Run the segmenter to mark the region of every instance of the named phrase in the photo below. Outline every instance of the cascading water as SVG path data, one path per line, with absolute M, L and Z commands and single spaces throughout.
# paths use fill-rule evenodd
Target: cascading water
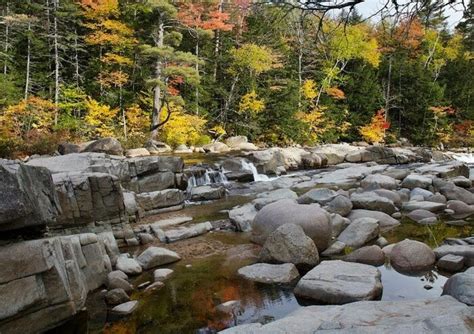
M 474 164 L 474 154 L 472 153 L 468 153 L 464 154 L 455 154 L 454 153 L 453 158 L 459 161 L 464 162 L 468 164 Z
M 224 173 L 224 171 L 207 168 L 205 171 L 199 170 L 197 172 L 193 172 L 191 176 L 188 179 L 188 188 L 199 186 L 215 184 L 224 184 L 229 183 Z
M 248 161 L 244 159 L 241 160 L 241 161 L 243 169 L 248 170 L 252 172 L 253 176 L 255 182 L 264 181 L 269 181 L 271 180 L 267 175 L 258 173 L 257 169 L 253 163 Z

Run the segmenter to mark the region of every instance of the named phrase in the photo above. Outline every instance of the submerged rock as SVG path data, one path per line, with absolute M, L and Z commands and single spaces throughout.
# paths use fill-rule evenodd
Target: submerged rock
M 283 264 L 272 264 L 258 263 L 252 265 L 241 268 L 238 270 L 238 274 L 249 280 L 262 283 L 275 284 L 289 284 L 293 282 L 299 278 L 299 274 L 294 264 L 289 263 Z
M 338 260 L 332 261 L 324 261 L 301 278 L 294 290 L 295 295 L 301 297 L 311 299 L 321 303 L 332 304 L 344 304 L 356 301 L 378 299 L 382 292 L 381 275 L 379 270 L 371 266 L 363 264 L 346 262 Z
M 317 265 L 319 261 L 319 256 L 318 251 L 312 239 L 308 237 L 300 226 L 293 224 L 284 224 L 272 233 L 269 236 L 266 240 L 259 256 L 260 261 L 270 263 L 290 263 L 294 264 L 298 267 L 305 268 L 311 268 Z

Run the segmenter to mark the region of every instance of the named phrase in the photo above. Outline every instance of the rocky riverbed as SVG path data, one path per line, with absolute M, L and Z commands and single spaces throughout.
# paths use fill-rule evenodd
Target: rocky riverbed
M 34 157 L 25 162 L 0 160 L 0 228 L 2 232 L 0 256 L 6 269 L 0 276 L 0 297 L 4 306 L 0 320 L 0 332 L 40 332 L 45 330 L 68 331 L 88 328 L 89 332 L 110 332 L 211 333 L 226 329 L 226 333 L 276 333 L 356 330 L 361 332 L 400 331 L 415 328 L 417 332 L 473 332 L 474 236 L 473 232 L 474 198 L 473 177 L 468 163 L 452 159 L 453 154 L 413 148 L 358 147 L 349 145 L 329 145 L 312 148 L 275 148 L 260 150 L 238 137 L 225 149 L 224 144 L 205 147 L 210 153 L 183 153 L 173 156 L 152 155 L 141 150 L 126 153 L 129 157 L 116 156 L 122 151 L 109 142 L 96 144 L 100 152 L 74 153 L 49 157 Z

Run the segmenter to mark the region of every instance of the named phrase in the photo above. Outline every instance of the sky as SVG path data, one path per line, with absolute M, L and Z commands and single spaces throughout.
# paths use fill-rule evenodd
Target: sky
M 360 4 L 356 7 L 359 13 L 365 17 L 371 16 L 372 15 L 382 8 L 386 1 L 387 0 L 366 0 Z M 462 6 L 460 5 L 455 9 L 447 7 L 445 11 L 445 15 L 448 16 L 447 20 L 449 29 L 453 29 L 461 19 L 463 15 L 462 10 Z

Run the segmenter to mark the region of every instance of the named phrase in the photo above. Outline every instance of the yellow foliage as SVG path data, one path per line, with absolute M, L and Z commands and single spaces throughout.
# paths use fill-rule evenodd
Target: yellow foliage
M 220 125 L 215 125 L 217 126 L 212 127 L 210 130 L 215 133 L 217 134 L 215 135 L 221 136 L 226 134 L 227 133 L 225 129 Z
M 118 54 L 112 53 L 106 53 L 101 59 L 102 62 L 107 63 L 113 63 L 125 66 L 129 66 L 133 64 L 133 61 L 129 58 Z
M 114 87 L 123 87 L 127 82 L 129 78 L 128 74 L 122 71 L 118 70 L 118 71 L 107 72 L 103 72 L 99 74 L 98 81 L 100 84 L 107 88 Z
M 296 118 L 304 123 L 308 126 L 308 133 L 306 133 L 306 137 L 310 139 L 308 140 L 313 143 L 320 141 L 321 137 L 327 129 L 326 123 L 327 121 L 324 113 L 326 109 L 325 107 L 315 107 L 312 111 L 308 113 L 300 111 L 296 113 Z
M 14 105 L 7 107 L 0 115 L 0 133 L 3 138 L 24 137 L 29 131 L 34 129 L 38 132 L 46 132 L 52 130 L 56 109 L 55 105 L 51 102 L 38 97 L 33 96 Z
M 232 74 L 237 74 L 240 70 L 245 69 L 249 70 L 252 76 L 254 75 L 257 76 L 262 73 L 266 72 L 274 68 L 281 66 L 282 65 L 278 63 L 277 58 L 267 47 L 257 45 L 252 43 L 242 45 L 239 49 L 232 49 L 230 52 L 233 58 Z
M 326 89 L 326 93 L 333 98 L 337 100 L 340 100 L 345 99 L 345 92 L 340 89 L 336 87 L 330 87 Z
M 187 114 L 181 106 L 170 104 L 169 107 L 171 108 L 172 112 L 170 119 L 163 127 L 160 135 L 165 142 L 173 146 L 177 146 L 181 144 L 194 145 L 198 143 L 203 136 L 203 130 L 207 120 L 196 115 Z M 162 121 L 166 118 L 168 111 L 167 107 L 164 107 L 161 114 Z
M 107 105 L 101 104 L 97 101 L 89 97 L 86 103 L 86 107 L 87 113 L 84 120 L 85 120 L 86 124 L 90 126 L 93 132 L 101 137 L 108 137 L 114 135 L 114 119 L 118 112 L 118 109 L 113 109 Z
M 309 100 L 312 100 L 317 97 L 318 93 L 315 81 L 311 79 L 309 79 L 304 81 L 300 89 L 303 96 L 305 98 Z
M 255 90 L 252 90 L 252 91 L 246 94 L 242 97 L 240 102 L 239 105 L 239 113 L 246 113 L 255 114 L 259 113 L 265 109 L 265 104 L 264 100 L 258 98 L 257 94 L 256 94 Z
M 150 126 L 150 118 L 137 104 L 133 104 L 127 108 L 125 112 L 126 114 L 127 126 L 128 130 L 131 135 L 137 135 L 145 133 L 149 130 Z
M 391 126 L 385 119 L 385 112 L 382 108 L 373 116 L 370 123 L 360 128 L 359 132 L 365 141 L 372 143 L 378 143 L 383 141 L 385 137 L 385 131 Z

